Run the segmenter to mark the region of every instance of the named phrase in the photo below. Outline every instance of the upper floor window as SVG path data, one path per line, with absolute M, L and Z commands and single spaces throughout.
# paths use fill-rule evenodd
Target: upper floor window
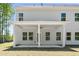
M 61 21 L 66 21 L 66 13 L 61 13 Z
M 23 21 L 23 13 L 19 13 L 19 21 Z
M 79 21 L 79 13 L 75 13 L 75 21 Z

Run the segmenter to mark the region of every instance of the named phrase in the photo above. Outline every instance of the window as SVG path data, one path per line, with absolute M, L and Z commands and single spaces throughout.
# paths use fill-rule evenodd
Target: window
M 79 32 L 75 32 L 75 40 L 79 40 Z
M 61 13 L 61 21 L 66 21 L 66 13 Z
M 23 13 L 19 13 L 19 21 L 23 21 Z
M 61 32 L 57 32 L 56 35 L 56 40 L 61 40 Z
M 33 32 L 29 32 L 29 40 L 33 40 Z
M 79 13 L 75 13 L 75 21 L 79 21 Z
M 27 40 L 30 39 L 28 40 L 33 40 L 33 32 L 23 32 L 23 40 Z M 27 39 L 27 38 L 28 38 L 29 39 Z
M 22 17 L 23 17 L 23 13 L 19 13 L 19 16 Z
M 23 18 L 19 18 L 19 21 L 23 21 Z
M 27 40 L 27 32 L 23 32 L 23 40 Z
M 46 40 L 50 40 L 50 32 L 46 32 L 45 35 Z
M 66 40 L 71 40 L 71 32 L 67 32 L 66 35 Z

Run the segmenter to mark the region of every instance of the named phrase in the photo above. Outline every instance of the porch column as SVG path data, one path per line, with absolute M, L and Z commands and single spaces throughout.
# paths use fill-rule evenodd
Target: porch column
M 65 47 L 66 36 L 65 25 L 63 25 L 63 41 L 62 45 L 63 43 L 62 47 Z
M 38 24 L 38 47 L 40 47 L 40 24 Z

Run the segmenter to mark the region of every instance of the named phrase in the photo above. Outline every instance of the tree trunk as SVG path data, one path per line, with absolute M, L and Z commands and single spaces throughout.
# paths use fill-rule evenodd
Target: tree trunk
M 4 24 L 3 26 L 4 22 L 3 24 L 4 16 L 2 12 L 2 39 L 4 43 L 4 39 L 3 30 Z

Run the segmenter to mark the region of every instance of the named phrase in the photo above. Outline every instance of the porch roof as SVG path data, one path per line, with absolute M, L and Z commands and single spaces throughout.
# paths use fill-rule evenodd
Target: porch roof
M 16 21 L 12 24 L 19 25 L 36 25 L 40 24 L 41 25 L 63 25 L 67 22 L 57 21 Z

